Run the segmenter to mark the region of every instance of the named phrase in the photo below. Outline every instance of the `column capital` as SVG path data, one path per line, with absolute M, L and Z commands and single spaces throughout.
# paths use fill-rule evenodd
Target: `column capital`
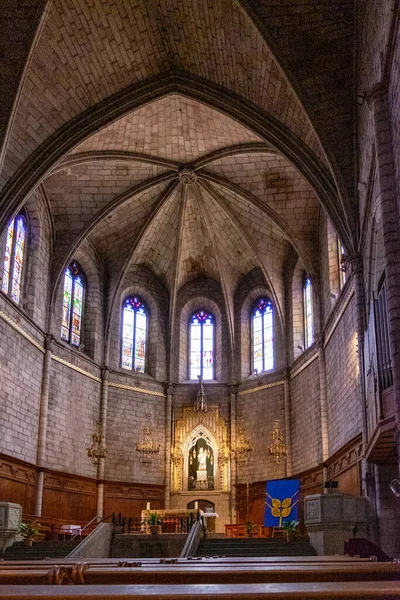
M 102 366 L 101 369 L 101 379 L 104 381 L 108 381 L 109 377 L 109 367 L 107 366 Z
M 45 336 L 44 343 L 44 347 L 46 351 L 52 352 L 53 348 L 53 344 L 55 340 L 54 336 L 51 334 L 46 334 Z
M 358 253 L 358 254 L 349 255 L 346 259 L 346 263 L 351 265 L 352 273 L 357 274 L 363 273 L 363 257 L 362 255 Z
M 174 385 L 174 383 L 170 382 L 165 382 L 165 393 L 168 397 L 168 395 L 173 395 Z
M 369 90 L 365 92 L 365 98 L 368 108 L 372 111 L 374 103 L 379 99 L 387 97 L 387 83 L 383 81 L 379 81 L 374 84 Z
M 236 395 L 238 390 L 238 384 L 236 383 L 231 383 L 229 384 L 228 385 L 228 389 L 230 394 L 232 394 Z

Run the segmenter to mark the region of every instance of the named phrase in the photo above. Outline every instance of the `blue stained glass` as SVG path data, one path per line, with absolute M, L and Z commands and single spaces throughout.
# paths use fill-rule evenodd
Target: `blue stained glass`
M 121 362 L 121 367 L 130 370 L 134 369 L 140 372 L 145 372 L 145 366 L 147 329 L 147 323 L 148 317 L 146 308 L 142 301 L 137 296 L 133 296 L 126 299 L 123 306 L 122 327 L 122 339 Z
M 23 268 L 24 266 L 26 240 L 27 236 L 27 229 L 24 216 L 20 215 L 11 222 L 7 230 L 6 245 L 4 254 L 3 267 L 2 291 L 11 295 L 11 298 L 18 304 L 20 300 Z
M 262 298 L 258 300 L 252 315 L 252 340 L 253 369 L 258 372 L 270 370 L 274 368 L 274 338 L 273 315 L 273 310 L 271 301 L 265 298 Z
M 214 377 L 214 319 L 212 315 L 204 310 L 198 310 L 191 316 L 189 327 L 189 339 L 190 349 L 189 354 L 190 358 L 189 365 L 189 379 L 197 379 L 198 376 L 202 376 L 204 380 L 212 380 Z
M 72 262 L 69 267 L 65 270 L 64 279 L 62 313 L 61 334 L 61 338 L 67 342 L 75 346 L 79 346 L 81 342 L 83 306 L 85 287 L 81 269 L 76 262 Z

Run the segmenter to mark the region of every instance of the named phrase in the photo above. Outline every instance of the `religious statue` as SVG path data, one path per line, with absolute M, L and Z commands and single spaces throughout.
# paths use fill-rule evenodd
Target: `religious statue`
M 189 451 L 188 480 L 188 490 L 214 489 L 214 457 L 212 448 L 209 446 L 204 438 L 199 438 Z

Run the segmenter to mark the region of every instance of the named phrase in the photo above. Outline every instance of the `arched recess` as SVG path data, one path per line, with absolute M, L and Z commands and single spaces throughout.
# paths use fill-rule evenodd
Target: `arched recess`
M 228 379 L 231 367 L 229 358 L 230 354 L 229 349 L 230 344 L 227 325 L 226 313 L 222 291 L 218 283 L 208 278 L 203 279 L 187 283 L 177 294 L 176 332 L 175 339 L 180 340 L 173 351 L 173 373 L 177 380 L 181 382 L 188 380 L 189 353 L 188 341 L 189 337 L 189 320 L 192 313 L 198 309 L 204 309 L 212 313 L 215 319 L 215 380 L 224 382 Z
M 78 263 L 84 272 L 85 282 L 84 307 L 82 317 L 82 332 L 80 350 L 97 362 L 101 363 L 103 355 L 104 331 L 104 299 L 103 295 L 104 283 L 103 272 L 101 262 L 92 244 L 87 240 L 82 244 L 73 257 Z M 61 340 L 61 328 L 63 293 L 64 280 L 61 276 L 56 292 L 55 301 L 52 307 L 51 331 L 56 340 Z M 74 346 L 68 346 L 73 350 Z M 68 345 L 65 341 L 63 344 Z
M 183 477 L 182 482 L 184 491 L 189 490 L 189 451 L 195 446 L 197 441 L 204 439 L 212 450 L 213 456 L 213 475 L 214 485 L 213 489 L 216 490 L 220 489 L 219 481 L 220 475 L 218 461 L 218 456 L 219 452 L 218 443 L 213 434 L 203 425 L 198 425 L 187 437 L 183 447 Z M 202 490 L 206 492 L 207 488 L 205 486 Z
M 7 183 L 0 198 L 3 210 L 0 216 L 0 231 L 4 228 L 6 223 L 19 209 L 27 196 L 46 176 L 55 164 L 61 160 L 72 148 L 103 127 L 127 113 L 166 95 L 174 93 L 185 95 L 220 111 L 234 119 L 258 135 L 282 154 L 298 168 L 315 190 L 340 234 L 342 240 L 346 247 L 353 248 L 355 244 L 350 228 L 346 227 L 346 217 L 337 203 L 337 192 L 336 185 L 329 171 L 300 140 L 285 127 L 257 106 L 226 89 L 209 81 L 185 73 L 168 72 L 151 78 L 111 96 L 77 116 L 53 134 L 27 158 L 15 174 Z
M 273 295 L 263 276 L 262 272 L 259 268 L 255 268 L 243 278 L 239 285 L 235 295 L 235 329 L 237 333 L 237 347 L 241 351 L 236 353 L 236 359 L 235 372 L 238 379 L 243 380 L 252 375 L 252 331 L 251 314 L 254 303 L 259 297 L 266 297 L 272 300 L 273 306 L 274 350 L 274 372 L 284 365 L 285 350 L 284 337 L 283 332 L 285 328 L 279 313 L 276 309 L 273 300 Z
M 166 337 L 168 329 L 168 294 L 155 274 L 144 266 L 133 264 L 126 274 L 117 298 L 118 301 L 114 302 L 112 312 L 110 316 L 110 326 L 106 344 L 107 364 L 127 376 L 137 376 L 135 372 L 121 368 L 121 339 L 122 317 L 122 306 L 125 299 L 130 296 L 135 295 L 140 296 L 148 308 L 148 341 L 146 353 L 146 370 L 144 376 L 148 375 L 160 381 L 164 381 L 166 376 Z

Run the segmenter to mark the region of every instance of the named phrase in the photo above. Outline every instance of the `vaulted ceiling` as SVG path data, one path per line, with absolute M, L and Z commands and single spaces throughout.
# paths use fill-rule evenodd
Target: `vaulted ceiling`
M 24 12 L 36 25 L 35 36 L 30 25 L 24 29 L 26 48 L 31 47 L 17 92 L 11 76 L 2 114 L 10 117 L 3 137 L 0 206 L 3 227 L 39 184 L 47 196 L 54 223 L 55 236 L 53 270 L 54 283 L 59 281 L 63 268 L 87 239 L 95 246 L 109 276 L 110 286 L 115 292 L 132 264 L 141 264 L 152 270 L 174 297 L 182 286 L 201 275 L 219 281 L 229 309 L 240 279 L 255 267 L 260 267 L 279 307 L 283 301 L 285 265 L 294 248 L 308 272 L 318 274 L 318 214 L 322 203 L 348 248 L 354 249 L 357 242 L 352 184 L 352 54 L 353 24 L 352 1 L 334 3 L 320 0 L 294 2 L 223 0 L 161 0 L 129 2 L 118 0 L 56 0 L 47 3 L 37 2 L 35 13 Z M 24 58 L 22 43 L 19 50 L 21 62 Z M 11 112 L 9 97 L 15 98 Z

